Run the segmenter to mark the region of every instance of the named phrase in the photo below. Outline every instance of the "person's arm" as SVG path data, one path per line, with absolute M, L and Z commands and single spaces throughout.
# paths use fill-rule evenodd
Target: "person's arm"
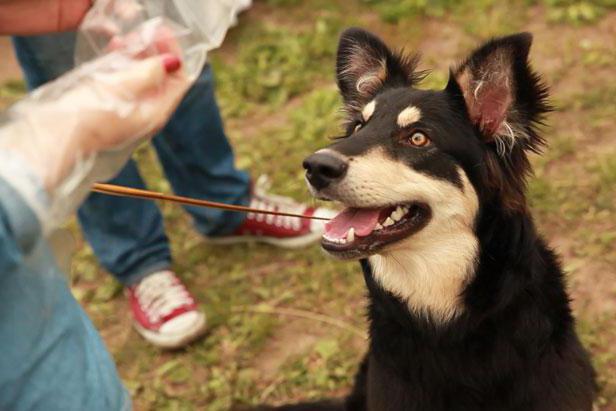
M 47 33 L 52 32 L 69 31 L 73 30 L 77 27 L 92 4 L 92 0 L 0 0 L 0 35 L 23 35 Z
M 41 231 L 40 225 L 34 213 L 19 193 L 10 186 L 7 182 L 0 178 L 0 273 L 6 273 L 21 263 L 22 257 L 30 252 L 40 237 Z

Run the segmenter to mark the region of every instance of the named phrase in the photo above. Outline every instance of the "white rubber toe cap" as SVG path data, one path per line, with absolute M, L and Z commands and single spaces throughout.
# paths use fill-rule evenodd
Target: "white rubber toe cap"
M 169 334 L 173 335 L 189 333 L 195 328 L 200 326 L 203 322 L 203 313 L 196 311 L 189 311 L 170 320 L 166 322 L 158 329 L 161 334 Z
M 136 321 L 134 324 L 136 330 L 148 341 L 155 346 L 168 349 L 174 349 L 183 347 L 196 339 L 204 333 L 206 329 L 206 318 L 204 313 L 197 311 L 191 311 L 170 320 L 162 325 L 159 330 L 153 331 L 143 328 Z

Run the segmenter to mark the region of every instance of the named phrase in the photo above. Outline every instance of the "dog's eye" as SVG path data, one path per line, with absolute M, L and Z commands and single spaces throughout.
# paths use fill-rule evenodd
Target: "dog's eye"
M 414 132 L 407 141 L 412 145 L 416 147 L 424 147 L 430 144 L 430 140 L 426 135 L 421 132 Z

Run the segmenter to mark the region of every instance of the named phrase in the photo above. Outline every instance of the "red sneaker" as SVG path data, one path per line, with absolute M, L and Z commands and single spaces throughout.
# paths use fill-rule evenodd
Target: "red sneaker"
M 172 271 L 162 271 L 150 275 L 144 278 L 138 283 L 126 289 L 127 294 L 134 319 L 134 325 L 137 331 L 148 341 L 156 346 L 169 349 L 182 347 L 193 341 L 205 332 L 205 315 L 198 310 L 194 299 L 177 276 Z
M 324 231 L 325 220 L 318 220 L 304 219 L 297 217 L 280 216 L 252 213 L 248 213 L 244 222 L 231 235 L 208 237 L 209 242 L 220 244 L 229 244 L 241 242 L 257 241 L 287 248 L 297 248 L 305 246 L 320 239 Z M 263 210 L 293 213 L 308 216 L 316 216 L 328 218 L 332 218 L 337 214 L 333 211 L 325 208 L 314 208 L 295 202 L 290 198 L 268 193 L 269 186 L 265 176 L 261 176 L 258 180 L 251 199 L 250 207 Z

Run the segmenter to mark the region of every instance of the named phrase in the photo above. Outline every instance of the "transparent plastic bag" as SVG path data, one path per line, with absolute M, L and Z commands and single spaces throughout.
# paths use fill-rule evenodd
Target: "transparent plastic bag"
M 84 19 L 79 30 L 75 58 L 77 65 L 106 53 L 113 44 L 115 38 L 131 38 L 128 46 L 133 53 L 157 54 L 161 50 L 151 50 L 158 43 L 150 38 L 161 27 L 165 27 L 168 32 L 177 42 L 186 71 L 190 78 L 196 78 L 202 69 L 206 59 L 207 52 L 220 46 L 229 27 L 235 23 L 237 14 L 251 4 L 251 0 L 97 0 Z

